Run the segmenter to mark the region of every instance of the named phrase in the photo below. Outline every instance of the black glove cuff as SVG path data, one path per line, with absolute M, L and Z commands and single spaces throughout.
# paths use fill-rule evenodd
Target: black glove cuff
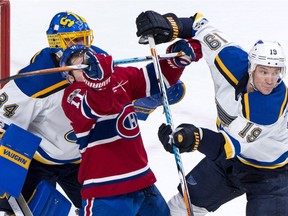
M 171 25 L 172 29 L 172 34 L 170 36 L 170 41 L 172 41 L 178 37 L 180 31 L 181 33 L 182 29 L 183 28 L 181 23 L 176 15 L 172 13 L 168 13 L 168 14 L 163 15 L 169 23 Z
M 195 18 L 191 17 L 189 18 L 179 18 L 180 24 L 181 22 L 182 29 L 179 33 L 178 38 L 185 38 L 183 39 L 191 38 L 192 36 L 192 31 L 193 19 Z

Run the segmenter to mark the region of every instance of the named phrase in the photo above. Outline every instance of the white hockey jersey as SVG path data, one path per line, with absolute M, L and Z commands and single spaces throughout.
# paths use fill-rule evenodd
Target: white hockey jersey
M 16 124 L 21 127 L 28 130 L 38 136 L 42 138 L 40 145 L 35 154 L 34 157 L 37 161 L 47 164 L 55 164 L 76 163 L 80 162 L 79 145 L 76 144 L 76 137 L 71 126 L 62 109 L 61 104 L 62 97 L 64 90 L 58 91 L 43 98 L 33 98 L 24 93 L 14 81 L 9 81 L 0 91 L 0 120 L 8 125 L 12 123 Z
M 13 123 L 29 131 L 42 138 L 40 145 L 34 156 L 37 161 L 48 164 L 80 163 L 80 158 L 79 145 L 76 144 L 76 136 L 69 121 L 62 110 L 61 103 L 64 89 L 69 83 L 58 73 L 46 75 L 31 76 L 10 81 L 0 90 L 0 126 L 4 131 L 7 126 Z M 52 52 L 50 48 L 44 48 L 32 58 L 31 63 L 20 71 L 23 72 L 56 67 L 58 66 L 58 61 L 56 61 L 56 55 Z
M 227 159 L 236 157 L 245 164 L 260 168 L 274 169 L 288 164 L 288 142 L 287 119 L 287 88 L 283 82 L 278 85 L 270 95 L 264 95 L 257 91 L 249 93 L 245 92 L 248 79 L 248 54 L 224 34 L 217 29 L 210 25 L 209 21 L 201 14 L 197 13 L 194 18 L 192 34 L 193 38 L 201 41 L 203 55 L 209 66 L 214 83 L 215 95 L 215 99 L 218 115 L 218 125 L 220 130 L 224 135 L 226 140 L 225 149 Z

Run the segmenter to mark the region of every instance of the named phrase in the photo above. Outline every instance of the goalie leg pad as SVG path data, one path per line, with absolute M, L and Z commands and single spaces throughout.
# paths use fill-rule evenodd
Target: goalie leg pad
M 70 201 L 55 188 L 46 181 L 42 180 L 37 186 L 32 196 L 28 202 L 28 205 L 30 209 L 34 216 L 49 215 L 49 216 L 68 215 L 70 211 L 72 205 Z
M 27 173 L 31 160 L 33 156 L 41 141 L 41 139 L 33 134 L 13 124 L 11 124 L 6 131 L 2 138 L 0 142 L 0 162 L 1 166 L 0 179 L 0 189 L 1 193 L 5 192 L 10 195 L 14 197 L 18 197 L 20 195 Z

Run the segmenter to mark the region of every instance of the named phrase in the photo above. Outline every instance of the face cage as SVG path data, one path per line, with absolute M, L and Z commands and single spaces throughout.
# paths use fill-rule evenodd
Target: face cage
M 84 43 L 82 44 L 88 47 L 90 47 L 92 43 L 94 38 L 92 29 L 87 31 L 77 32 L 62 33 L 54 34 L 47 34 L 48 41 L 50 49 L 51 48 L 62 48 L 64 51 L 68 46 L 69 45 L 70 46 L 74 44 L 77 44 L 76 39 L 77 39 L 83 38 Z

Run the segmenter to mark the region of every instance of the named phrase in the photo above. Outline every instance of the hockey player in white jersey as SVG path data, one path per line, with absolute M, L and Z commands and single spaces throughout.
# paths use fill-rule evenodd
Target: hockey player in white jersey
M 40 146 L 35 154 L 30 166 L 23 188 L 22 193 L 25 199 L 28 200 L 39 182 L 44 179 L 54 186 L 58 183 L 72 202 L 76 208 L 81 208 L 82 204 L 80 192 L 81 186 L 78 181 L 78 171 L 80 160 L 79 145 L 76 144 L 76 137 L 70 124 L 61 107 L 61 102 L 64 89 L 68 84 L 65 78 L 58 72 L 53 74 L 36 76 L 18 79 L 8 82 L 0 91 L 0 119 L 3 133 L 10 124 L 13 123 L 29 131 L 42 138 Z M 59 61 L 63 51 L 69 46 L 76 43 L 84 44 L 90 47 L 97 53 L 107 53 L 95 46 L 91 45 L 93 40 L 93 33 L 84 18 L 72 12 L 60 12 L 53 17 L 47 32 L 49 47 L 43 49 L 34 56 L 28 66 L 20 70 L 20 73 L 48 68 L 59 67 Z M 0 211 L 12 212 L 6 199 L 0 199 Z
M 159 139 L 167 151 L 172 152 L 169 136 L 173 136 L 175 145 L 179 147 L 180 152 L 189 152 L 197 150 L 207 155 L 187 176 L 188 187 L 191 201 L 194 206 L 194 215 L 199 216 L 215 211 L 223 204 L 245 193 L 247 198 L 246 216 L 251 216 L 270 215 L 268 216 L 288 215 L 288 166 L 287 95 L 287 88 L 282 80 L 286 70 L 285 55 L 279 43 L 267 41 L 257 41 L 248 54 L 228 37 L 212 25 L 202 14 L 198 13 L 189 18 L 179 18 L 175 15 L 173 24 L 163 16 L 153 11 L 148 11 L 140 14 L 136 21 L 138 28 L 137 36 L 153 34 L 155 39 L 156 43 L 163 43 L 175 38 L 191 38 L 199 40 L 202 46 L 203 55 L 209 66 L 214 84 L 215 98 L 218 114 L 217 124 L 219 128 L 219 133 L 204 128 L 196 127 L 191 124 L 180 124 L 173 133 L 170 126 L 165 124 L 161 125 L 158 132 Z M 169 201 L 169 205 L 172 215 L 186 215 L 185 205 L 180 192 Z M 189 185 L 191 175 L 195 180 L 197 185 Z

